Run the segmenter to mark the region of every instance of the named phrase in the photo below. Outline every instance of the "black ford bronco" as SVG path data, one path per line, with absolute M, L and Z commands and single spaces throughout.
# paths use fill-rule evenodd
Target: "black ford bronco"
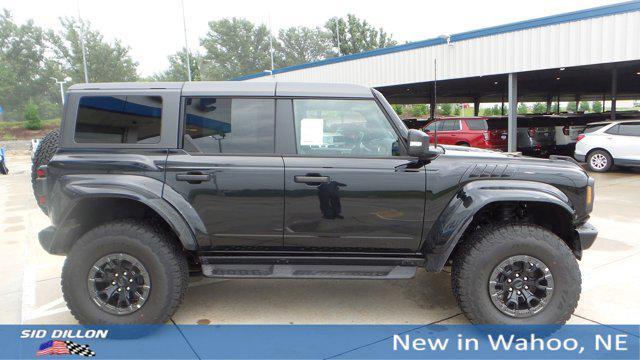
M 191 273 L 200 272 L 206 277 L 263 278 L 399 279 L 411 278 L 419 267 L 435 273 L 451 265 L 452 289 L 470 322 L 508 324 L 565 323 L 575 309 L 580 294 L 581 276 L 577 261 L 596 239 L 597 231 L 587 223 L 594 202 L 593 180 L 570 158 L 534 159 L 511 154 L 460 147 L 432 146 L 426 133 L 406 128 L 380 93 L 364 86 L 269 82 L 191 82 L 183 83 L 123 83 L 74 85 L 69 89 L 61 129 L 44 139 L 36 154 L 33 169 L 34 194 L 53 224 L 39 233 L 40 244 L 51 254 L 67 255 L 62 272 L 62 290 L 69 309 L 82 324 L 159 323 L 167 321 L 181 303 Z

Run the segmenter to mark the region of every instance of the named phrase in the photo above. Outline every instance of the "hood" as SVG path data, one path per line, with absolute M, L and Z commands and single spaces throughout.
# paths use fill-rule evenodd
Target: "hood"
M 446 150 L 443 156 L 451 159 L 455 159 L 477 165 L 506 165 L 510 170 L 514 178 L 575 187 L 585 187 L 588 180 L 588 176 L 586 172 L 579 164 L 569 157 L 555 156 L 551 156 L 550 159 L 536 158 L 516 154 L 484 149 L 446 145 L 442 147 Z

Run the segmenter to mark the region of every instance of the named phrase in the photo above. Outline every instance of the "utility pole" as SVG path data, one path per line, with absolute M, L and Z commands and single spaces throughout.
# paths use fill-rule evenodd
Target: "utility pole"
M 340 42 L 339 33 L 339 18 L 336 18 L 335 22 L 336 32 L 337 49 L 338 53 L 338 57 L 341 56 Z
M 79 0 L 78 0 L 77 5 L 78 17 L 80 24 L 80 32 L 79 36 L 82 54 L 83 65 L 84 73 L 84 77 L 85 83 L 89 83 L 88 69 L 87 64 L 86 56 L 86 52 L 84 40 L 84 25 L 80 12 L 80 4 Z
M 185 43 L 186 59 L 186 64 L 188 75 L 188 81 L 190 82 L 192 81 L 192 77 L 190 63 L 190 55 L 187 38 L 187 31 L 185 15 L 184 0 L 181 0 L 182 15 L 183 25 L 184 39 Z
M 271 21 L 270 14 L 268 19 L 269 25 L 269 39 L 270 53 L 271 69 L 271 73 L 273 77 L 274 65 L 274 52 L 272 39 L 273 39 L 272 31 L 271 26 Z

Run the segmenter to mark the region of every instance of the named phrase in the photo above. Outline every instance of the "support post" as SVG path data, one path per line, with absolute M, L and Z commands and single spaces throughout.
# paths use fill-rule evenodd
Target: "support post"
M 617 90 L 617 79 L 618 75 L 617 68 L 614 68 L 612 71 L 611 93 L 611 120 L 616 120 L 616 110 Z
M 502 94 L 501 99 L 501 115 L 505 115 L 505 109 L 504 98 L 504 94 Z
M 551 113 L 552 103 L 552 96 L 550 95 L 547 96 L 546 109 L 546 114 L 550 114 Z
M 474 97 L 474 116 L 478 116 L 479 114 L 479 99 L 478 97 Z
M 510 73 L 508 76 L 508 100 L 509 104 L 508 115 L 508 152 L 515 152 L 517 149 L 517 73 Z
M 603 113 L 606 112 L 606 96 L 604 93 L 602 96 L 602 111 Z

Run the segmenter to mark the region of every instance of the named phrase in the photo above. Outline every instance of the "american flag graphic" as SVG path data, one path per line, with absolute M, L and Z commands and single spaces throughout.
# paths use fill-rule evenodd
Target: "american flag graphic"
M 60 340 L 51 340 L 41 344 L 36 354 L 37 356 L 52 355 L 69 355 L 70 353 L 65 342 Z
M 96 353 L 90 349 L 89 345 L 83 345 L 75 343 L 71 341 L 51 340 L 41 344 L 36 354 L 37 356 L 56 355 L 72 355 L 72 354 L 91 357 L 96 355 Z

